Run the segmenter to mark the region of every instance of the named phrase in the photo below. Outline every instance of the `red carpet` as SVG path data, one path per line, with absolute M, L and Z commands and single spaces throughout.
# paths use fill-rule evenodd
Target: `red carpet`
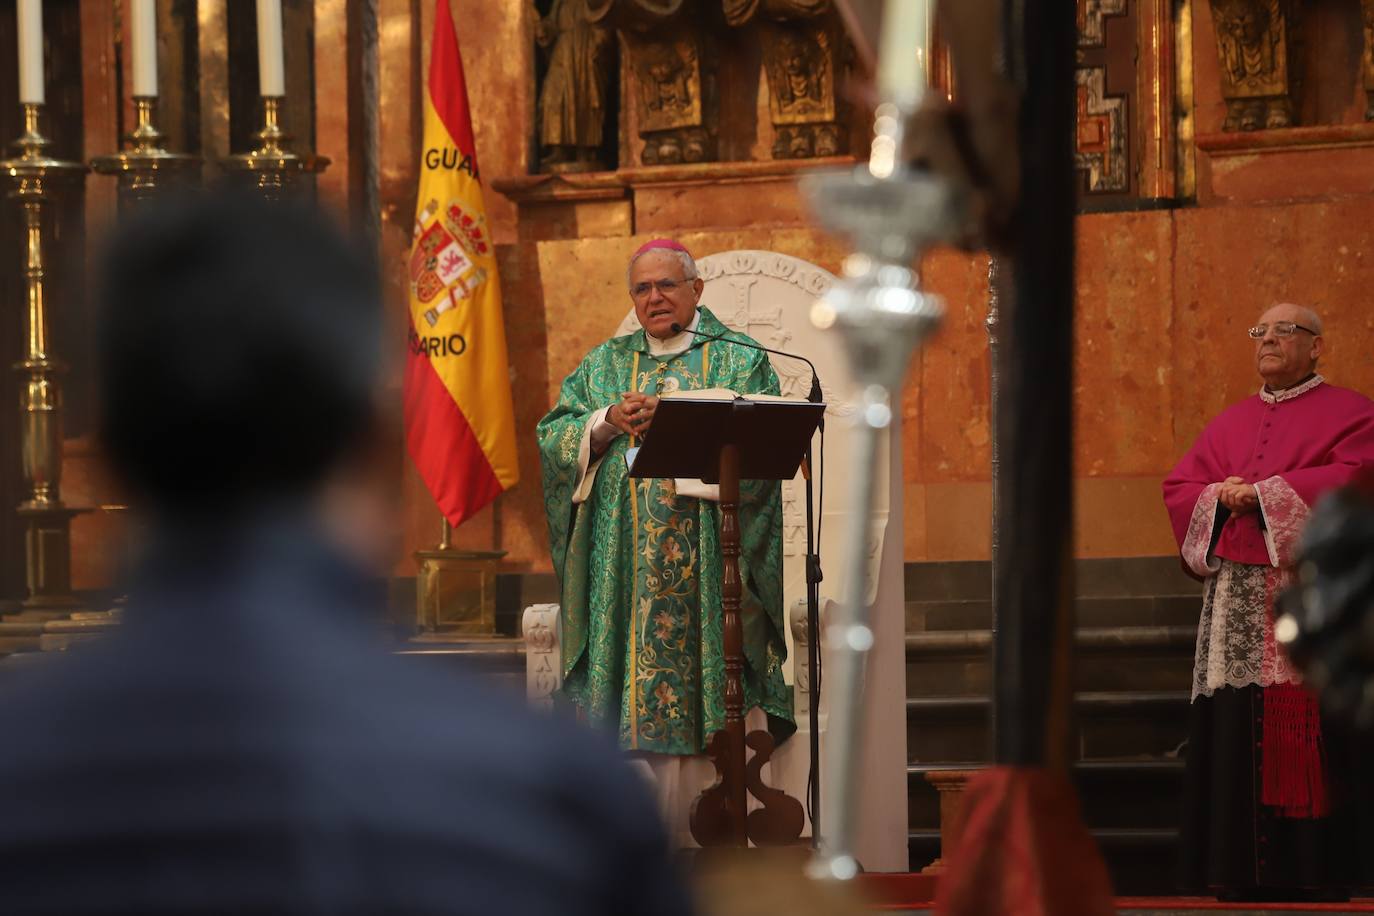
M 1124 913 L 1163 914 L 1180 914 L 1202 911 L 1215 911 L 1251 914 L 1266 913 L 1374 913 L 1374 898 L 1358 898 L 1344 903 L 1286 903 L 1222 902 L 1206 897 L 1120 897 L 1115 899 L 1118 910 Z M 900 874 L 870 874 L 861 876 L 858 883 L 872 902 L 870 909 L 885 912 L 932 912 L 936 879 L 926 875 L 904 873 Z
M 1369 913 L 1374 913 L 1374 898 L 1357 898 L 1343 903 L 1274 903 L 1252 902 L 1220 902 L 1213 898 L 1199 897 L 1123 897 L 1116 900 L 1118 908 L 1124 910 L 1137 910 L 1192 911 L 1197 910 L 1220 911 L 1271 912 Z

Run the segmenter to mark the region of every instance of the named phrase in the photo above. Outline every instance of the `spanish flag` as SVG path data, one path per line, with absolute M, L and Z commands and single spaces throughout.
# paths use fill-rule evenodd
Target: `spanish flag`
M 462 64 L 448 0 L 438 0 L 424 108 L 423 147 L 410 267 L 410 330 L 404 389 L 404 412 L 409 453 L 443 515 L 456 527 L 518 481 L 513 412 L 495 247 L 486 220 Z

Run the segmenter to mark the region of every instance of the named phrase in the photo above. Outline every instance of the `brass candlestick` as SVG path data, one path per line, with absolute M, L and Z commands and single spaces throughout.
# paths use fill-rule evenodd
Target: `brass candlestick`
M 282 131 L 279 120 L 280 107 L 283 100 L 282 96 L 262 96 L 264 127 L 256 135 L 259 144 L 250 152 L 231 155 L 222 161 L 226 170 L 250 176 L 255 187 L 269 200 L 279 199 L 291 191 L 300 175 L 320 173 L 329 165 L 329 158 L 311 154 L 297 155 L 284 146 L 292 138 Z
M 100 174 L 117 176 L 120 209 L 134 208 L 153 199 L 159 191 L 165 189 L 168 182 L 162 180 L 163 175 L 174 179 L 200 162 L 197 157 L 168 151 L 161 146 L 163 136 L 154 125 L 157 97 L 134 96 L 136 122 L 135 128 L 124 138 L 124 150 L 92 159 L 92 167 Z
M 64 614 L 80 607 L 70 588 L 70 518 L 88 510 L 65 507 L 60 499 L 61 450 L 62 446 L 60 377 L 66 367 L 50 351 L 45 296 L 45 273 L 42 239 L 44 206 L 49 202 L 49 181 L 78 179 L 86 170 L 85 164 L 54 159 L 45 154 L 50 143 L 39 131 L 41 104 L 23 103 L 24 132 L 15 143 L 17 155 L 0 163 L 0 168 L 15 184 L 8 196 L 19 201 L 24 217 L 27 326 L 25 357 L 14 367 L 26 376 L 21 396 L 21 448 L 26 494 L 17 511 L 27 522 L 26 555 L 27 596 L 22 607 L 38 614 Z

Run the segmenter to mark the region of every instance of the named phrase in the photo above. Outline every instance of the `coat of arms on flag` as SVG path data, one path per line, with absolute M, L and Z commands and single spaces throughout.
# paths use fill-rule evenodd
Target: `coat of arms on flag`
M 487 255 L 489 249 L 484 230 L 483 216 L 466 213 L 456 201 L 450 201 L 442 215 L 438 214 L 437 201 L 431 200 L 416 218 L 414 245 L 410 265 L 412 295 L 422 304 L 427 304 L 442 295 L 444 300 L 426 309 L 423 317 L 432 328 L 437 324 L 440 316 L 457 305 L 457 300 L 469 298 L 474 290 L 487 279 L 486 271 L 474 264 L 474 257 Z

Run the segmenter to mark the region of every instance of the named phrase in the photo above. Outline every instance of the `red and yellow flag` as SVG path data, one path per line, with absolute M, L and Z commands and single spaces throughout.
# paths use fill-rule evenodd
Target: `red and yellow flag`
M 448 0 L 438 0 L 424 108 L 423 150 L 410 266 L 410 329 L 404 392 L 407 443 L 410 455 L 443 515 L 456 527 L 518 481 L 514 422 L 495 248 L 486 220 L 462 64 Z

